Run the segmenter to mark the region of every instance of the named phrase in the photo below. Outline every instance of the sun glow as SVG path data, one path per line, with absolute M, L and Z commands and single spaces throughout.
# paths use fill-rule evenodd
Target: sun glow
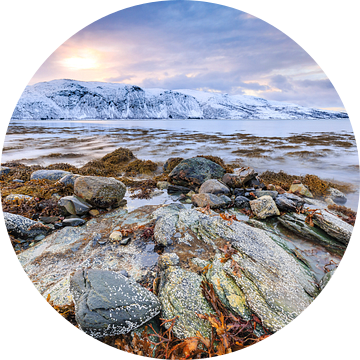
M 70 69 L 77 70 L 89 69 L 93 69 L 97 67 L 97 63 L 95 59 L 91 58 L 79 57 L 70 57 L 72 58 L 67 58 L 62 61 L 62 65 Z

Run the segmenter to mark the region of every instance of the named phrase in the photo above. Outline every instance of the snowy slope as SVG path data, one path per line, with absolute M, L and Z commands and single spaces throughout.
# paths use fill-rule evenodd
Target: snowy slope
M 72 80 L 54 80 L 47 82 L 39 83 L 26 87 L 12 115 L 12 119 L 166 119 L 170 118 L 177 119 L 199 118 L 212 119 L 302 119 L 315 119 L 348 118 L 346 113 L 326 111 L 310 108 L 243 95 L 231 95 L 183 89 L 179 90 L 151 89 L 143 89 L 137 86 L 127 85 L 115 83 L 87 82 Z

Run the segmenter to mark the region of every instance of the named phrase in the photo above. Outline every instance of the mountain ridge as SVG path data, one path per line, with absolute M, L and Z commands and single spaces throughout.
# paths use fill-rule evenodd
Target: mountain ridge
M 95 82 L 89 82 L 66 79 L 43 82 L 27 86 L 19 100 L 12 115 L 12 119 L 36 120 L 53 119 L 71 119 L 75 120 L 86 119 L 238 119 L 335 119 L 348 118 L 348 113 L 322 110 L 276 101 L 271 101 L 257 97 L 245 95 L 232 95 L 185 89 L 174 90 L 151 88 L 142 88 L 138 86 L 115 83 Z

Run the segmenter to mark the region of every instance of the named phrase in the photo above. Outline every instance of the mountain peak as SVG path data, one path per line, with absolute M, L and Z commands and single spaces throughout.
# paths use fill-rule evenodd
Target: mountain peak
M 35 120 L 46 119 L 166 119 L 189 119 L 193 118 L 202 119 L 329 119 L 348 118 L 347 113 L 321 110 L 313 108 L 308 108 L 298 105 L 266 100 L 258 97 L 243 95 L 232 95 L 186 89 L 175 90 L 161 89 L 144 89 L 136 85 L 113 83 L 80 81 L 69 79 L 57 79 L 51 81 L 34 84 L 26 87 L 12 115 L 12 119 L 31 119 Z

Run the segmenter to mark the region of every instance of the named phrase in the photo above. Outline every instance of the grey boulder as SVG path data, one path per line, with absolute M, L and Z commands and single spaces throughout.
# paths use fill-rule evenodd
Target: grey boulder
M 3 213 L 6 227 L 8 232 L 12 235 L 24 239 L 37 237 L 35 236 L 39 235 L 44 235 L 51 231 L 51 228 L 41 223 L 27 218 L 20 215 L 5 212 Z
M 231 203 L 231 199 L 224 195 L 217 196 L 213 194 L 209 193 L 202 193 L 200 194 L 193 194 L 191 198 L 192 203 L 197 207 L 204 207 L 208 206 L 211 208 L 217 208 L 225 206 L 230 203 Z
M 70 280 L 70 288 L 75 304 L 75 318 L 81 329 L 95 338 L 128 333 L 145 323 L 157 315 L 161 309 L 159 301 L 153 293 L 147 290 L 134 281 L 124 276 L 118 272 L 88 269 L 90 270 L 80 270 L 75 273 Z
M 33 172 L 31 175 L 30 180 L 40 180 L 44 179 L 49 180 L 58 180 L 62 178 L 66 175 L 71 174 L 70 172 L 61 170 L 40 170 Z
M 177 185 L 190 187 L 194 188 L 199 186 L 203 184 L 206 180 L 213 179 L 220 179 L 224 176 L 225 171 L 221 166 L 212 161 L 202 157 L 196 157 L 188 159 L 182 161 L 173 169 L 169 175 L 169 181 L 173 184 Z
M 126 186 L 121 182 L 113 178 L 102 177 L 92 176 L 81 176 L 75 180 L 74 187 L 74 191 L 75 195 L 76 195 L 95 207 L 103 208 L 114 207 L 118 207 L 125 194 L 126 190 Z
M 230 191 L 230 189 L 225 185 L 219 181 L 215 179 L 209 179 L 202 184 L 199 190 L 199 194 L 206 193 L 210 193 L 216 195 L 222 195 L 220 194 L 228 195 Z

